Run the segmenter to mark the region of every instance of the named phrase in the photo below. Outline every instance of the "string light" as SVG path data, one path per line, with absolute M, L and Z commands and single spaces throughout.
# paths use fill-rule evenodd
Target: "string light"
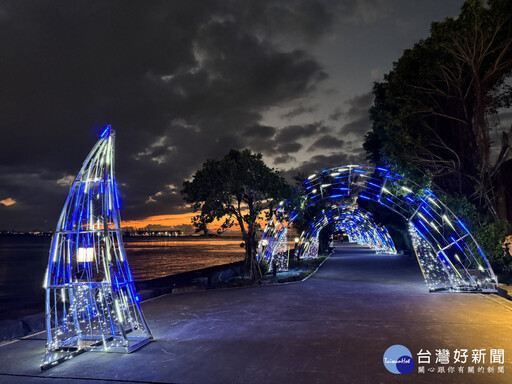
M 302 233 L 296 248 L 297 254 L 302 257 L 316 257 L 318 253 L 318 237 L 321 230 L 330 223 L 347 234 L 352 241 L 369 246 L 379 252 L 394 252 L 395 248 L 387 229 L 376 224 L 369 213 L 359 208 L 358 198 L 375 202 L 401 216 L 408 224 L 408 232 L 416 255 L 428 288 L 434 290 L 495 292 L 497 288 L 497 279 L 483 251 L 461 220 L 430 191 L 405 178 L 384 168 L 350 165 L 325 170 L 315 175 L 311 175 L 299 188 L 298 195 L 306 197 L 310 204 L 305 207 L 295 206 L 293 202 L 301 199 L 292 199 L 280 206 L 268 223 L 259 245 L 257 255 L 258 260 L 265 259 L 270 266 L 282 247 L 280 241 L 282 233 L 290 226 L 301 211 L 306 210 L 318 204 L 330 205 L 330 209 L 324 209 L 322 214 L 312 220 L 307 230 Z M 310 180 L 315 179 L 315 184 L 321 186 L 322 194 L 316 195 L 317 189 L 311 190 Z M 381 199 L 383 192 L 388 196 Z M 415 196 L 413 190 L 420 191 Z M 427 214 L 429 218 L 422 214 L 420 210 Z
M 108 126 L 101 132 L 99 140 L 88 155 L 71 187 L 52 240 L 49 261 L 44 283 L 46 291 L 46 325 L 47 337 L 46 352 L 40 369 L 47 369 L 82 352 L 90 350 L 130 352 L 153 340 L 136 295 L 134 285 L 126 258 L 122 239 L 118 199 L 114 176 L 114 131 Z

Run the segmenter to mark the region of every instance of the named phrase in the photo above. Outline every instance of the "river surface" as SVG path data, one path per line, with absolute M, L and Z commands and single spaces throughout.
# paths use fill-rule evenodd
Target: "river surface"
M 136 281 L 146 280 L 238 261 L 244 259 L 244 249 L 240 247 L 242 240 L 238 238 L 206 238 L 146 237 L 124 238 L 126 254 L 133 276 Z M 0 319 L 12 317 L 12 313 L 44 312 L 44 290 L 42 286 L 47 263 L 51 239 L 47 237 L 17 236 L 0 236 Z

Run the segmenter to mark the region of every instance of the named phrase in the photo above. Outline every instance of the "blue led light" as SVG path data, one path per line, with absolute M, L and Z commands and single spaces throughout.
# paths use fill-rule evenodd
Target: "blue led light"
M 104 138 L 110 134 L 111 126 L 112 125 L 107 125 L 107 127 L 106 125 L 102 131 L 99 136 L 101 137 L 99 138 Z
M 421 231 L 420 231 L 418 227 L 414 226 L 415 231 L 417 231 L 420 236 L 425 239 L 425 237 Z
M 430 233 L 429 229 L 428 229 L 422 221 L 422 220 L 419 219 L 418 222 L 427 232 L 428 233 Z
M 429 211 L 423 206 L 421 206 L 421 210 L 424 212 L 433 219 L 435 219 Z
M 115 184 L 113 166 L 114 141 L 113 133 L 108 125 L 101 133 L 101 137 L 89 153 L 71 187 L 54 234 L 44 287 L 47 294 L 46 328 L 48 342 L 42 367 L 47 368 L 72 357 L 82 348 L 84 340 L 95 341 L 87 349 L 109 350 L 111 346 L 126 348 L 127 353 L 135 339 L 126 339 L 125 324 L 137 324 L 138 329 L 129 335 L 135 336 L 139 342 L 148 342 L 152 338 L 139 305 L 136 301 L 133 280 L 126 258 L 121 236 L 121 224 L 119 211 L 120 201 Z M 103 318 L 98 320 L 100 313 L 97 308 L 102 308 Z M 75 324 L 72 330 L 67 327 L 68 323 Z
M 429 188 L 423 188 L 412 181 L 408 180 L 402 175 L 392 172 L 385 168 L 374 168 L 363 166 L 349 165 L 342 171 L 339 167 L 325 170 L 314 179 L 315 185 L 321 185 L 322 174 L 328 176 L 331 184 L 329 193 L 319 193 L 308 197 L 306 208 L 302 205 L 301 210 L 311 207 L 320 202 L 335 198 L 337 203 L 344 197 L 359 198 L 359 205 L 364 200 L 372 200 L 392 210 L 410 223 L 410 232 L 416 254 L 429 289 L 455 289 L 482 290 L 485 285 L 492 289 L 496 278 L 486 259 L 487 266 L 484 270 L 472 252 L 478 245 L 471 236 L 465 243 L 462 239 L 454 240 L 460 237 L 460 227 L 469 234 L 464 224 L 452 215 L 449 210 L 432 192 Z M 357 200 L 353 201 L 348 208 L 343 203 L 330 210 L 328 204 L 321 216 L 311 220 L 307 228 L 300 236 L 305 242 L 301 243 L 303 248 L 315 243 L 314 237 L 330 222 L 334 221 L 336 228 L 347 233 L 357 233 L 357 239 L 366 245 L 374 241 L 386 243 L 385 232 L 374 233 L 365 225 L 372 216 L 367 213 L 361 217 L 356 217 L 353 209 L 357 209 Z M 282 228 L 279 221 L 287 228 L 296 217 L 296 211 L 287 219 L 278 213 L 265 231 L 266 246 L 259 251 L 258 260 L 264 257 L 268 262 L 273 257 L 272 248 L 276 246 L 281 232 L 274 228 Z M 451 214 L 448 222 L 453 229 L 452 222 L 458 220 L 458 226 L 454 232 L 446 231 L 446 227 L 439 228 L 443 214 Z M 472 279 L 463 277 L 458 273 L 465 268 L 470 271 L 478 269 L 483 273 L 477 276 L 470 272 Z M 454 266 L 447 271 L 447 263 L 453 255 L 453 251 L 457 251 L 457 260 L 453 260 Z M 309 179 L 302 184 L 301 190 L 311 192 L 312 187 Z M 415 190 L 424 191 L 423 196 L 415 196 L 404 184 Z M 444 254 L 436 250 L 446 249 L 454 244 L 457 248 L 453 247 Z M 372 176 L 365 179 L 358 176 L 365 173 Z M 401 193 L 393 194 L 400 189 L 407 190 L 407 194 Z M 460 259 L 464 259 L 464 264 L 459 267 Z M 483 251 L 479 249 L 478 252 L 485 258 Z M 455 288 L 452 284 L 458 284 Z M 448 237 L 452 232 L 453 236 Z
M 432 197 L 437 199 L 437 198 L 429 189 L 425 189 L 425 192 Z
M 462 223 L 460 219 L 457 219 L 457 221 L 464 230 L 468 233 L 469 233 L 468 229 L 467 229 L 463 223 Z

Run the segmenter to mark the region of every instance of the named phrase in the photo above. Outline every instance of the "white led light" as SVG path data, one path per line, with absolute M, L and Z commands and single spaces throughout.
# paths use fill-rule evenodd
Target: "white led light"
M 80 263 L 92 262 L 95 258 L 95 255 L 94 248 L 90 247 L 87 248 L 81 247 L 79 249 L 78 247 L 77 260 Z
M 440 208 L 440 207 L 435 201 L 435 200 L 430 197 L 428 197 L 428 200 L 438 208 Z
M 43 288 L 47 289 L 45 288 L 47 288 L 48 272 L 48 267 L 46 270 L 44 279 L 43 284 Z
M 47 324 L 47 344 L 45 357 L 41 367 L 45 369 L 72 358 L 77 352 L 86 348 L 106 351 L 118 346 L 128 352 L 136 344 L 149 342 L 152 338 L 135 295 L 135 289 L 128 265 L 124 257 L 118 201 L 114 180 L 113 156 L 114 134 L 108 126 L 103 132 L 99 141 L 90 152 L 71 187 L 53 238 L 49 260 L 43 284 L 47 294 L 46 316 L 53 320 Z M 116 329 L 113 339 L 111 329 Z M 130 330 L 130 338 L 125 337 Z

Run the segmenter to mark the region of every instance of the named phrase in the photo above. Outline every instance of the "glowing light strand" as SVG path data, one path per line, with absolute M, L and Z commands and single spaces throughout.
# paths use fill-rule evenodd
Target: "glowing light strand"
M 114 142 L 115 132 L 108 126 L 100 133 L 100 138 L 87 157 L 72 185 L 61 214 L 53 237 L 44 285 L 46 292 L 46 325 L 47 337 L 46 352 L 40 369 L 46 369 L 88 350 L 132 352 L 153 339 L 136 296 L 134 284 L 126 258 L 122 238 L 118 199 L 114 178 Z
M 359 198 L 355 207 L 367 201 L 373 201 L 403 217 L 409 224 L 409 234 L 427 285 L 430 290 L 473 291 L 496 291 L 497 279 L 483 251 L 462 221 L 430 191 L 399 175 L 386 169 L 354 165 L 350 165 L 325 170 L 308 178 L 299 189 L 298 195 L 304 196 L 308 203 L 304 206 L 294 206 L 293 199 L 282 205 L 268 223 L 258 248 L 258 260 L 264 259 L 271 264 L 281 231 L 293 224 L 293 219 L 304 209 L 310 209 L 320 202 L 329 202 L 333 204 L 351 198 Z M 324 217 L 331 222 L 337 221 L 333 217 L 338 217 L 338 225 L 348 230 L 355 228 L 349 221 L 356 222 L 366 228 L 353 238 L 368 245 L 389 235 L 384 228 L 372 232 L 370 220 L 354 210 L 346 215 L 342 212 L 325 212 Z M 299 244 L 304 248 L 297 250 L 303 254 L 314 255 L 306 249 L 318 234 L 324 222 L 315 217 L 309 230 L 301 236 Z

